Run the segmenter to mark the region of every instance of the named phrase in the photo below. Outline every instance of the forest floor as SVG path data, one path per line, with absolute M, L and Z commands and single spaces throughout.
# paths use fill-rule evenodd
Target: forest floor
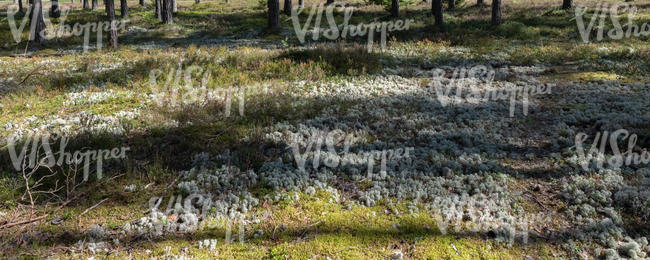
M 607 35 L 614 22 L 604 14 L 605 39 L 596 41 L 598 24 L 590 31 L 591 42 L 585 43 L 581 37 L 575 9 L 562 10 L 558 1 L 504 1 L 504 24 L 490 27 L 490 8 L 461 0 L 453 11 L 445 11 L 446 27 L 435 29 L 428 2 L 402 2 L 401 19 L 413 19 L 408 29 L 389 33 L 385 48 L 380 48 L 378 32 L 369 51 L 367 36 L 335 40 L 306 38 L 304 44 L 298 39 L 290 16 L 281 14 L 281 31 L 266 32 L 266 1 L 232 0 L 228 3 L 181 1 L 173 25 L 161 25 L 154 16 L 152 4 L 129 3 L 130 16 L 119 33 L 119 49 L 96 48 L 97 34 L 90 33 L 88 51 L 84 51 L 84 36 L 55 37 L 42 45 L 26 45 L 27 28 L 15 42 L 10 23 L 14 4 L 0 1 L 0 141 L 0 257 L 4 258 L 311 259 L 455 259 L 644 258 L 650 255 L 650 166 L 642 160 L 650 143 L 650 49 L 647 35 L 618 38 Z M 45 152 L 31 157 L 45 158 L 52 149 L 56 159 L 67 153 L 111 150 L 125 147 L 124 157 L 114 153 L 102 162 L 100 177 L 95 158 L 91 161 L 87 181 L 82 181 L 84 164 L 56 163 L 54 167 L 42 167 L 26 179 L 31 170 L 14 157 L 35 150 Z M 605 159 L 615 158 L 614 142 L 625 153 L 630 139 L 637 138 L 632 150 L 641 157 L 617 168 L 614 163 L 585 165 L 576 141 L 584 134 L 583 150 L 590 149 L 598 136 L 621 133 L 613 142 L 605 142 Z M 102 2 L 98 11 L 82 10 L 80 3 L 62 2 L 62 7 L 73 9 L 61 19 L 46 19 L 50 26 L 84 24 L 105 19 Z M 383 6 L 353 0 L 344 4 L 354 8 L 349 25 L 393 20 Z M 635 1 L 635 16 L 620 10 L 617 19 L 650 28 L 650 1 Z M 614 5 L 614 1 L 575 1 L 577 6 L 588 6 L 584 19 L 587 26 L 598 4 Z M 334 21 L 343 25 L 344 13 L 337 9 Z M 29 186 L 36 204 L 32 209 L 25 184 Z M 299 15 L 301 24 L 308 18 L 308 9 Z M 28 224 L 7 226 L 43 216 Z M 48 147 L 33 141 L 52 140 Z M 307 9 L 317 2 L 305 1 Z M 320 23 L 328 28 L 325 15 Z

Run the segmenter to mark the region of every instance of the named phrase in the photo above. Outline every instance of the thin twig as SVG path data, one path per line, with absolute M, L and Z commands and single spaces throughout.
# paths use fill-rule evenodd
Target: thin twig
M 102 200 L 98 202 L 98 203 L 91 207 L 87 209 L 79 215 L 79 217 L 82 216 L 91 210 L 95 208 L 105 201 L 109 199 L 110 198 L 106 198 Z

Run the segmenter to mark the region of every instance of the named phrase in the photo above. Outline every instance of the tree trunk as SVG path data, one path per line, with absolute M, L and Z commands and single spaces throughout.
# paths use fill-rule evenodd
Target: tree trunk
M 23 0 L 18 0 L 19 12 L 19 13 L 23 14 L 24 12 L 22 1 Z
M 115 13 L 114 0 L 103 0 L 105 4 L 105 8 L 107 13 L 108 19 L 110 23 L 110 32 L 108 35 L 109 46 L 114 49 L 116 49 L 118 45 L 117 28 L 116 18 Z
M 395 18 L 398 18 L 399 16 L 399 0 L 391 0 L 391 16 Z
M 58 0 L 52 0 L 51 3 L 50 17 L 55 18 L 61 17 L 60 16 L 60 12 Z
M 89 2 L 88 0 L 83 0 L 83 9 L 90 9 Z
M 444 24 L 443 19 L 443 7 L 442 0 L 432 0 L 432 12 L 434 16 L 435 24 L 436 27 L 442 28 L 443 24 Z
M 299 0 L 299 7 L 302 8 L 304 7 L 304 0 Z
M 124 18 L 128 17 L 129 16 L 128 11 L 128 4 L 126 0 L 120 0 L 121 13 L 121 17 Z
M 501 4 L 501 0 L 492 0 L 492 14 L 491 23 L 494 27 L 495 26 L 501 25 L 502 21 L 502 15 Z
M 98 10 L 98 0 L 93 0 L 91 1 L 92 3 L 92 10 Z
M 33 0 L 29 0 L 27 1 L 28 7 L 26 16 L 27 15 L 28 17 L 32 17 L 33 5 Z
M 42 37 L 41 33 L 45 28 L 45 24 L 43 19 L 42 4 L 41 0 L 33 0 L 30 23 L 30 41 L 40 44 L 45 42 L 44 36 Z
M 195 0 L 195 4 L 200 4 L 200 0 Z
M 327 0 L 326 2 L 326 6 L 327 5 L 334 3 L 334 0 Z
M 177 0 L 172 0 L 173 5 L 172 9 L 173 7 L 173 13 L 176 14 L 178 10 Z
M 145 5 L 145 0 L 140 0 L 139 3 L 141 6 L 145 6 L 146 4 Z
M 290 0 L 284 0 L 284 13 L 287 15 L 291 15 L 292 1 Z
M 448 9 L 450 10 L 455 8 L 455 0 L 448 0 Z
M 155 17 L 162 20 L 162 0 L 154 0 L 155 6 Z
M 477 0 L 477 5 L 481 6 L 484 5 L 484 0 Z
M 268 0 L 267 5 L 268 3 L 268 29 L 274 30 L 280 28 L 279 17 L 279 0 Z
M 573 1 L 571 0 L 563 0 L 563 4 L 562 9 L 569 9 L 573 7 Z
M 173 24 L 173 0 L 162 0 L 162 7 L 161 14 L 163 23 L 168 24 Z

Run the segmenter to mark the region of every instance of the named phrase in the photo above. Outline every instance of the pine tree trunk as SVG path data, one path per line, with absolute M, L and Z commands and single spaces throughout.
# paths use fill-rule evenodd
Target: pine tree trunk
M 145 0 L 140 0 L 139 3 L 141 6 L 145 6 L 146 5 Z
M 173 0 L 162 0 L 162 8 L 161 12 L 162 18 L 163 23 L 168 24 L 173 24 Z
M 292 1 L 290 0 L 284 0 L 284 13 L 287 15 L 291 15 Z
M 300 8 L 304 8 L 304 0 L 299 0 L 299 6 Z
M 60 12 L 58 0 L 52 0 L 51 3 L 50 17 L 56 18 L 60 17 Z
M 432 0 L 432 12 L 434 16 L 435 23 L 435 27 L 436 26 L 440 28 L 442 27 L 444 23 L 443 20 L 443 7 L 442 0 Z
M 173 7 L 173 13 L 176 14 L 178 10 L 177 0 L 172 0 L 173 5 L 172 9 Z
M 495 26 L 501 25 L 502 21 L 502 15 L 501 4 L 501 0 L 492 0 L 492 14 L 491 23 L 494 27 Z
M 448 0 L 448 9 L 450 10 L 455 8 L 455 0 Z
M 89 2 L 88 0 L 83 0 L 83 9 L 90 9 Z
M 116 17 L 115 14 L 114 0 L 103 0 L 105 4 L 105 8 L 107 13 L 108 19 L 110 23 L 110 32 L 108 35 L 109 46 L 114 49 L 117 48 L 118 44 Z
M 162 0 L 154 0 L 155 6 L 155 17 L 162 20 Z
M 563 0 L 563 4 L 562 9 L 569 9 L 573 7 L 573 1 L 571 0 Z
M 30 41 L 40 44 L 45 42 L 44 36 L 42 37 L 41 33 L 45 28 L 45 24 L 43 18 L 42 4 L 41 0 L 33 0 L 30 23 Z
M 279 17 L 279 9 L 280 9 L 279 5 L 279 0 L 268 0 L 267 5 L 268 3 L 268 29 L 274 30 L 280 28 Z
M 22 0 L 18 0 L 19 12 L 20 13 L 22 13 L 20 14 L 24 13 L 23 4 L 22 5 Z
M 121 17 L 124 18 L 128 17 L 129 16 L 128 11 L 128 5 L 127 0 L 120 0 L 121 13 Z
M 92 3 L 92 10 L 98 10 L 98 0 L 93 0 L 91 1 Z
M 28 0 L 27 3 L 28 4 L 27 9 L 28 7 L 27 12 L 27 14 L 25 14 L 29 17 L 32 17 L 33 5 L 33 0 Z
M 398 18 L 399 16 L 399 0 L 391 0 L 391 16 L 395 18 Z

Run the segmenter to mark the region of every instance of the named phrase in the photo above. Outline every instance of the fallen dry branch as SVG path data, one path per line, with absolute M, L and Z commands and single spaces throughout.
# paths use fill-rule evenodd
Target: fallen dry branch
M 105 201 L 109 199 L 110 198 L 106 198 L 100 201 L 96 204 L 82 212 L 79 216 L 83 216 L 85 214 L 98 206 Z
M 22 221 L 11 223 L 10 223 L 0 226 L 0 230 L 12 227 L 14 226 L 27 224 L 35 222 L 43 219 L 56 212 L 70 203 L 73 199 L 70 199 L 65 202 L 59 206 L 49 213 L 47 213 L 38 217 Z M 78 197 L 74 198 L 75 199 Z

